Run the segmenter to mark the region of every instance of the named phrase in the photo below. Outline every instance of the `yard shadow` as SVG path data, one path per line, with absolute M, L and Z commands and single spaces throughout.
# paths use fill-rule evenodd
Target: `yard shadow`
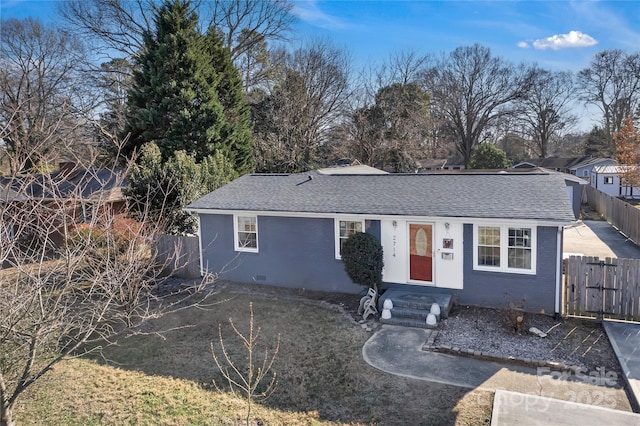
M 253 303 L 256 326 L 260 327 L 260 349 L 273 349 L 277 336 L 281 336 L 280 350 L 274 365 L 278 380 L 278 387 L 275 393 L 260 405 L 282 412 L 316 412 L 319 419 L 344 423 L 400 425 L 413 424 L 487 424 L 491 414 L 492 392 L 476 391 L 457 386 L 414 379 L 386 373 L 373 368 L 363 360 L 362 349 L 370 334 L 335 309 L 301 300 L 273 298 L 260 295 L 221 294 L 217 296 L 221 302 L 209 310 L 187 309 L 149 323 L 145 334 L 119 339 L 117 344 L 105 349 L 101 363 L 127 370 L 142 372 L 150 376 L 163 376 L 192 381 L 213 392 L 213 378 L 222 388 L 226 385 L 215 365 L 211 353 L 211 342 L 220 351 L 219 323 L 222 338 L 231 358 L 241 363 L 247 358 L 241 342 L 235 337 L 229 325 L 229 317 L 240 331 L 247 331 L 249 302 Z
M 265 349 L 272 351 L 280 334 L 280 349 L 274 365 L 278 380 L 278 388 L 270 398 L 260 403 L 264 407 L 282 412 L 316 413 L 319 419 L 344 423 L 397 425 L 416 424 L 489 424 L 494 390 L 498 388 L 568 400 L 573 395 L 581 396 L 579 402 L 598 403 L 597 397 L 605 392 L 618 409 L 630 410 L 623 390 L 586 382 L 574 375 L 562 376 L 560 373 L 423 351 L 425 330 L 399 327 L 385 327 L 372 336 L 333 306 L 303 299 L 270 295 L 221 293 L 215 296 L 219 302 L 207 310 L 186 309 L 148 323 L 145 334 L 124 338 L 105 350 L 103 363 L 123 369 L 142 372 L 150 376 L 163 376 L 192 381 L 214 392 L 213 379 L 224 389 L 226 385 L 211 356 L 211 343 L 218 352 L 221 338 L 231 358 L 241 364 L 246 360 L 246 352 L 230 326 L 229 318 L 242 333 L 248 330 L 249 302 L 253 303 L 256 327 L 260 329 L 258 361 Z

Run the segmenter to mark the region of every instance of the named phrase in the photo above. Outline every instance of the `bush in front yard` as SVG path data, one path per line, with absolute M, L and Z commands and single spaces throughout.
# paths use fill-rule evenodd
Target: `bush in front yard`
M 383 250 L 380 241 L 372 235 L 364 233 L 354 233 L 344 243 L 341 254 L 346 272 L 354 283 L 373 288 L 377 291 L 382 281 L 383 257 Z

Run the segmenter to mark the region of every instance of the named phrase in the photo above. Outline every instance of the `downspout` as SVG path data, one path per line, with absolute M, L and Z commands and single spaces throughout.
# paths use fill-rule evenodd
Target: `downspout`
M 197 230 L 199 244 L 199 248 L 200 268 L 200 277 L 204 277 L 205 273 L 204 270 L 202 242 L 202 232 L 201 219 L 201 215 L 197 213 L 196 213 L 198 217 L 198 232 Z
M 562 243 L 563 227 L 558 225 L 557 238 L 557 251 L 556 280 L 555 303 L 555 317 L 559 318 L 561 314 L 561 301 L 562 271 L 562 265 L 563 261 L 562 250 Z

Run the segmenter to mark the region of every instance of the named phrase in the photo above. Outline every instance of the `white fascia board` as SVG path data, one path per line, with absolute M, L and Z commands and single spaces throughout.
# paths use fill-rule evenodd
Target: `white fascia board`
M 343 219 L 350 219 L 360 217 L 371 220 L 389 220 L 401 218 L 411 221 L 447 221 L 480 224 L 486 223 L 491 224 L 498 222 L 508 224 L 522 224 L 524 223 L 539 226 L 564 226 L 576 223 L 575 219 L 564 221 L 560 220 L 528 219 L 483 218 L 452 216 L 425 216 L 403 215 L 387 215 L 360 213 L 334 213 L 328 212 L 324 213 L 312 212 L 265 211 L 253 210 L 235 210 L 213 209 L 184 209 L 190 213 L 207 214 L 234 215 L 250 215 L 280 217 L 290 217 Z

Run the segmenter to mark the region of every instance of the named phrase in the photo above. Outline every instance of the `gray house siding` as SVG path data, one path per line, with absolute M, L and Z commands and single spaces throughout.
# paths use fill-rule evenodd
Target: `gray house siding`
M 353 283 L 344 270 L 343 263 L 335 258 L 334 220 L 329 218 L 306 218 L 263 216 L 258 215 L 258 253 L 238 252 L 234 250 L 233 215 L 200 214 L 203 264 L 204 269 L 213 273 L 220 273 L 221 278 L 239 282 L 263 284 L 285 287 L 329 292 L 360 293 L 364 288 Z M 370 228 L 373 234 L 379 237 L 380 221 L 370 221 Z
M 582 195 L 582 187 L 579 183 L 566 180 L 566 185 L 573 188 L 572 193 L 572 198 L 571 200 L 573 212 L 576 219 L 579 219 L 580 215 Z
M 510 302 L 519 302 L 524 301 L 526 311 L 539 312 L 543 311 L 548 314 L 554 313 L 555 305 L 556 267 L 557 255 L 557 227 L 537 227 L 537 273 L 533 275 L 490 272 L 473 270 L 473 224 L 464 224 L 464 289 L 456 292 L 458 303 L 479 305 L 493 307 L 507 307 Z

